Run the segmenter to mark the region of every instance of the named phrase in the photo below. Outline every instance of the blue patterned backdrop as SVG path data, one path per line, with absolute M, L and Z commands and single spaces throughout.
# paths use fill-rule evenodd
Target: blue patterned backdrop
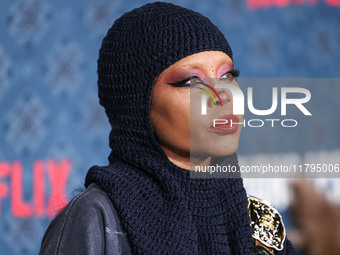
M 103 110 L 98 104 L 96 81 L 96 62 L 102 38 L 115 19 L 124 13 L 149 1 L 93 0 L 78 1 L 74 0 L 1 0 L 0 5 L 0 163 L 0 254 L 37 254 L 41 239 L 53 213 L 47 210 L 57 208 L 62 199 L 53 197 L 58 177 L 53 176 L 52 165 L 59 166 L 67 159 L 72 164 L 64 169 L 64 182 L 59 184 L 59 188 L 65 192 L 66 199 L 70 199 L 82 189 L 86 171 L 94 164 L 107 164 L 109 126 Z M 211 19 L 222 30 L 234 50 L 234 62 L 243 77 L 339 77 L 340 65 L 340 1 L 311 1 L 211 0 L 176 0 L 172 2 L 200 12 Z M 246 155 L 256 152 L 303 152 L 305 144 L 298 141 L 290 149 L 278 147 L 283 138 L 273 136 L 272 140 L 264 142 L 266 134 L 257 131 L 243 135 L 241 140 L 239 154 Z M 335 120 L 331 134 L 322 141 L 319 150 L 339 150 L 339 120 Z M 327 87 L 322 93 L 340 96 L 340 91 L 329 91 Z M 335 114 L 340 108 L 334 99 L 331 114 Z M 284 213 L 288 205 L 283 203 L 279 209 Z M 248 189 L 258 190 L 256 183 Z M 313 134 L 311 144 L 318 139 Z M 299 139 L 297 133 L 291 140 Z M 287 6 L 277 7 L 280 2 Z M 318 103 L 326 104 L 327 100 Z

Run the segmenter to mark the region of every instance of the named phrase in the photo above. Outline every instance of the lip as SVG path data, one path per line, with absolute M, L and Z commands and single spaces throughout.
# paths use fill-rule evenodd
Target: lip
M 235 115 L 232 114 L 228 115 L 224 115 L 216 119 L 229 121 L 226 123 L 228 124 L 220 124 L 216 123 L 214 128 L 213 124 L 210 126 L 209 131 L 210 131 L 221 134 L 230 134 L 236 132 L 238 129 L 238 124 L 236 124 L 232 126 L 230 126 L 231 120 L 233 123 L 238 122 L 239 122 L 239 118 Z

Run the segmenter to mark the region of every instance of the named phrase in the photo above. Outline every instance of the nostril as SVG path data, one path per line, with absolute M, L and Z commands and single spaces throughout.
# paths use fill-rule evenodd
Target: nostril
M 225 91 L 222 91 L 218 92 L 218 93 L 221 99 L 222 103 L 228 103 L 230 100 L 230 96 Z
M 218 99 L 216 96 L 214 100 L 211 96 L 208 100 L 208 105 L 209 107 L 213 107 L 222 105 L 227 104 L 229 103 L 231 98 L 230 97 L 228 93 L 224 91 L 221 91 L 217 93 L 219 97 Z

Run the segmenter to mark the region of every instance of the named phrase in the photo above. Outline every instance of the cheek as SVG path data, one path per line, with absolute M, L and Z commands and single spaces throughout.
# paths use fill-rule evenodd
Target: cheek
M 164 120 L 169 125 L 173 128 L 184 128 L 183 124 L 189 125 L 190 117 L 190 103 L 185 96 L 181 95 L 178 93 L 171 93 L 171 89 L 168 94 L 166 90 L 159 94 L 159 96 L 155 99 L 154 106 L 155 110 L 160 118 Z
M 157 136 L 161 140 L 160 143 L 172 143 L 175 145 L 181 146 L 185 143 L 190 143 L 189 139 L 190 129 L 190 99 L 189 95 L 186 90 L 170 87 L 162 86 L 155 89 L 151 103 L 150 116 L 152 124 Z M 188 138 L 188 141 L 185 139 Z

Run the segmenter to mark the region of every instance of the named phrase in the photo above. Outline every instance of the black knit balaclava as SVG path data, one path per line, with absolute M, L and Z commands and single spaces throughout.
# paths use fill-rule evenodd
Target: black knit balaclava
M 134 152 L 138 154 L 142 146 L 145 150 L 165 156 L 152 134 L 152 129 L 149 116 L 150 111 L 149 107 L 153 85 L 156 77 L 164 70 L 172 64 L 189 55 L 208 50 L 222 51 L 232 58 L 232 51 L 226 39 L 216 26 L 211 23 L 209 19 L 196 12 L 169 3 L 158 2 L 149 4 L 126 13 L 113 24 L 103 41 L 98 60 L 98 82 L 100 103 L 105 109 L 112 128 L 110 136 L 110 145 L 112 152 L 109 161 L 116 155 L 123 155 L 126 149 L 123 144 L 135 143 Z
M 155 2 L 130 11 L 114 22 L 103 41 L 98 60 L 98 81 L 100 104 L 104 107 L 112 128 L 110 135 L 110 146 L 112 151 L 109 157 L 109 166 L 93 166 L 87 173 L 85 187 L 95 182 L 105 190 L 116 208 L 132 250 L 134 254 L 247 254 L 253 246 L 247 210 L 247 199 L 241 178 L 225 179 L 190 179 L 189 170 L 183 169 L 173 164 L 167 157 L 154 135 L 150 119 L 150 102 L 155 78 L 164 70 L 177 61 L 192 54 L 204 51 L 221 51 L 232 57 L 232 52 L 227 41 L 221 32 L 205 17 L 198 13 L 169 3 Z M 224 163 L 238 166 L 236 154 L 224 158 Z

